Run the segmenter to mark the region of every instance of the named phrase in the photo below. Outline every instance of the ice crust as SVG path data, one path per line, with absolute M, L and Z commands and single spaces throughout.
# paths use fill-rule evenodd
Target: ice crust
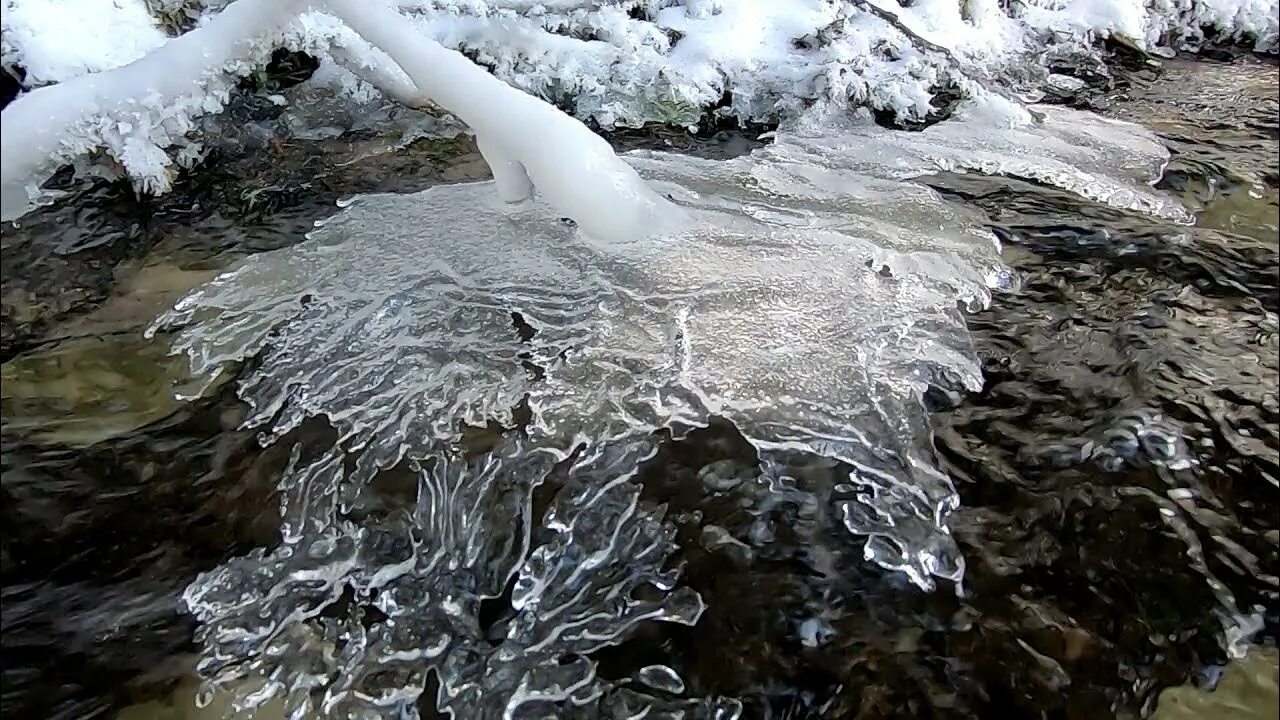
M 203 375 L 244 359 L 255 363 L 238 388 L 265 443 L 297 441 L 318 420 L 335 428 L 337 442 L 299 444 L 281 485 L 282 542 L 203 574 L 184 597 L 201 624 L 202 674 L 252 706 L 281 693 L 291 710 L 412 718 L 429 670 L 440 678 L 436 704 L 460 717 L 737 717 L 737 700 L 691 696 L 673 668 L 648 666 L 626 681 L 599 679 L 591 654 L 649 622 L 696 623 L 704 605 L 681 584 L 672 529 L 661 506 L 642 499 L 636 473 L 666 431 L 676 438 L 719 417 L 733 424 L 759 453 L 752 508 L 795 483 L 787 469 L 804 457 L 836 462 L 846 478 L 814 508 L 865 542 L 865 558 L 928 588 L 962 582 L 964 563 L 946 526 L 958 497 L 935 464 L 922 394 L 929 383 L 975 390 L 982 380 L 963 324 L 962 307 L 980 308 L 1008 278 L 983 218 L 914 181 L 972 150 L 983 155 L 972 171 L 1018 173 L 1067 188 L 1112 188 L 1103 196 L 1125 206 L 1152 193 L 1146 183 L 1168 156 L 1144 130 L 1060 108 L 1030 107 L 1027 124 L 994 125 L 974 106 L 931 133 L 890 133 L 864 118 L 807 117 L 751 155 L 724 162 L 646 151 L 625 158 L 655 191 L 669 198 L 686 218 L 681 230 L 624 242 L 589 236 L 539 200 L 506 205 L 488 183 L 440 186 L 412 195 L 362 195 L 292 248 L 256 255 L 187 297 L 157 323 Z M 486 628 L 480 623 L 482 601 L 500 604 L 502 621 Z M 552 493 L 546 512 L 534 513 L 534 489 Z M 490 440 L 477 444 L 469 428 L 491 428 Z

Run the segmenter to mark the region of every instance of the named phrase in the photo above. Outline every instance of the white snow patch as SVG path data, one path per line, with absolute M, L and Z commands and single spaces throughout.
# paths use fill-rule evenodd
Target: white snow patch
M 0 20 L 3 37 L 3 51 L 0 57 L 5 65 L 20 65 L 25 71 L 27 85 L 40 85 L 65 81 L 90 73 L 113 69 L 137 60 L 165 42 L 167 36 L 156 24 L 142 0 L 6 0 Z
M 401 30 L 472 57 L 505 82 L 607 128 L 657 122 L 692 127 L 707 120 L 707 111 L 745 121 L 783 121 L 822 103 L 870 108 L 918 122 L 933 112 L 934 93 L 944 86 L 992 109 L 1005 96 L 1031 96 L 1050 82 L 1046 58 L 1095 53 L 1098 40 L 1114 36 L 1159 53 L 1200 46 L 1207 38 L 1251 44 L 1267 52 L 1280 47 L 1280 0 L 963 0 L 822 0 L 399 0 Z M 55 167 L 97 148 L 124 164 L 138 187 L 157 193 L 167 190 L 172 159 L 192 138 L 195 117 L 222 110 L 234 75 L 247 73 L 281 46 L 317 55 L 326 69 L 322 81 L 350 93 L 355 103 L 367 103 L 375 86 L 392 99 L 412 102 L 413 86 L 398 65 L 333 16 L 309 11 L 277 28 L 261 21 L 244 32 L 257 36 L 227 55 L 232 37 L 226 34 L 164 40 L 138 0 L 5 0 L 3 39 L 5 64 L 27 68 L 27 83 L 76 82 L 93 73 L 95 87 L 77 123 L 66 123 L 59 112 L 40 132 L 11 131 L 5 145 L 48 153 Z M 142 93 L 142 102 L 127 104 L 107 75 L 150 49 L 166 59 L 150 61 L 159 93 Z M 207 8 L 199 32 L 216 23 L 223 0 L 185 0 L 185 8 Z M 5 111 L 5 125 L 28 127 L 17 120 L 17 102 Z M 1018 121 L 1015 104 L 1006 102 L 1001 122 Z M 281 0 L 272 7 L 303 9 L 309 3 Z M 256 0 L 235 0 L 223 12 L 240 10 Z M 25 203 L 6 178 L 5 197 Z M 168 11 L 183 1 L 165 0 Z

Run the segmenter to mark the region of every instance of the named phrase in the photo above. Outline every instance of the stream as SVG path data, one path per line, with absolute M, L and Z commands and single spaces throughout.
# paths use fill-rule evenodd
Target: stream
M 636 590 L 622 600 L 591 584 L 604 600 L 672 622 L 632 622 L 591 655 L 603 717 L 644 702 L 696 717 L 803 718 L 991 717 L 1116 718 L 1272 717 L 1276 706 L 1280 617 L 1280 402 L 1280 154 L 1275 60 L 1244 56 L 1220 60 L 1174 57 L 1051 100 L 1145 126 L 1173 153 L 1157 188 L 1190 209 L 1195 224 L 1119 208 L 1023 178 L 943 171 L 915 179 L 1000 240 L 1000 259 L 1016 280 L 994 290 L 989 307 L 962 315 L 982 376 L 978 387 L 932 378 L 924 399 L 927 452 L 959 498 L 945 521 L 963 567 L 963 583 L 952 583 L 946 551 L 920 565 L 937 575 L 921 579 L 873 556 L 868 519 L 835 520 L 825 505 L 845 492 L 837 463 L 784 457 L 773 476 L 762 465 L 758 437 L 726 418 L 656 436 L 642 448 L 590 459 L 606 469 L 630 462 L 629 497 L 598 500 L 625 520 L 612 503 L 647 508 L 663 527 L 638 526 L 631 540 L 637 567 L 611 579 L 659 584 L 677 567 L 681 590 L 653 599 Z M 291 250 L 352 195 L 407 193 L 488 178 L 488 169 L 467 136 L 419 138 L 402 146 L 372 131 L 333 137 L 250 136 L 163 199 L 140 200 L 118 185 L 75 186 L 68 198 L 3 231 L 1 538 L 3 712 L 17 718 L 221 718 L 231 699 L 199 690 L 194 673 L 239 672 L 233 644 L 201 639 L 183 600 L 205 603 L 210 623 L 226 622 L 223 580 L 250 577 L 282 534 L 322 533 L 281 505 L 281 486 L 322 466 L 330 448 L 368 441 L 314 415 L 268 407 L 273 429 L 244 421 L 264 412 L 243 388 L 271 397 L 272 368 L 307 366 L 308 345 L 291 346 L 288 358 L 255 352 L 203 374 L 170 350 L 178 331 L 144 332 L 185 296 L 249 257 Z M 517 520 L 595 501 L 562 459 L 525 454 L 519 404 L 508 418 L 463 431 L 468 459 L 487 454 L 547 465 L 547 482 L 474 499 L 479 511 Z M 610 137 L 619 149 L 672 152 L 721 162 L 762 145 L 741 130 L 695 136 L 653 129 Z M 393 457 L 377 459 L 376 499 L 352 499 L 370 528 L 423 501 L 415 473 L 453 473 Z M 476 570 L 477 595 L 474 632 L 496 648 L 524 622 L 509 571 Z M 368 602 L 339 597 L 316 623 L 350 641 L 343 622 L 375 628 L 410 594 L 447 591 L 415 586 Z M 518 287 L 532 305 L 511 323 L 532 350 L 510 362 L 538 375 L 540 344 L 570 343 L 536 321 L 561 310 Z M 409 704 L 434 718 L 439 676 L 406 667 L 360 677 L 378 687 L 426 686 Z M 487 718 L 484 687 L 450 700 Z M 549 522 L 529 532 L 542 547 L 570 541 Z M 479 539 L 484 552 L 515 554 L 513 537 Z M 266 127 L 278 111 L 247 102 L 238 109 Z M 255 718 L 287 717 L 278 698 L 259 706 Z M 493 663 L 483 671 L 514 687 L 522 678 Z M 562 657 L 545 666 L 569 676 L 581 660 Z M 539 266 L 512 284 L 545 281 Z M 764 337 L 770 318 L 741 326 Z M 443 611 L 421 623 L 463 622 Z M 376 197 L 347 211 L 377 213 Z M 337 219 L 317 235 L 342 231 Z

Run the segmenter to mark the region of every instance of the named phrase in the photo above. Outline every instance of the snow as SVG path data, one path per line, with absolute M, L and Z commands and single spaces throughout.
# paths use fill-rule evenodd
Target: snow
M 1280 43 L 1280 0 L 1029 0 L 1013 4 L 989 0 L 920 0 L 904 5 L 892 0 L 594 0 L 400 0 L 399 34 L 432 40 L 475 59 L 508 84 L 559 105 L 603 127 L 636 126 L 652 121 L 694 127 L 712 116 L 771 122 L 797 116 L 817 101 L 882 110 L 908 121 L 925 118 L 940 87 L 978 98 L 993 93 L 1023 97 L 1052 82 L 1044 63 L 1073 53 L 1096 56 L 1097 41 L 1119 35 L 1135 45 L 1163 53 L 1215 40 L 1246 43 L 1273 53 Z M 233 78 L 265 62 L 274 46 L 304 50 L 322 58 L 329 81 L 342 66 L 342 84 L 360 102 L 374 85 L 401 102 L 414 93 L 401 68 L 338 19 L 317 9 L 288 20 L 305 3 L 235 0 L 228 9 L 243 13 L 270 5 L 281 17 L 240 28 L 255 41 L 237 45 L 228 31 L 214 33 L 222 0 L 165 0 L 164 11 L 204 12 L 196 37 L 168 40 L 147 17 L 144 0 L 4 0 L 3 64 L 26 69 L 28 88 L 51 82 L 82 84 L 59 100 L 57 112 L 22 113 L 19 100 L 4 112 L 6 144 L 24 156 L 6 174 L 3 190 L 7 220 L 29 207 L 23 196 L 39 197 L 38 185 L 54 167 L 100 148 L 121 164 L 141 190 L 162 193 L 170 184 L 173 160 L 199 138 L 187 137 L 197 116 L 220 111 Z M 499 159 L 500 186 L 512 199 L 528 193 L 518 172 Z M 138 64 L 148 69 L 123 84 L 113 73 L 157 47 L 161 53 Z M 486 153 L 503 153 L 487 138 Z
M 1037 31 L 1101 37 L 1122 36 L 1147 49 L 1197 49 L 1215 35 L 1217 40 L 1252 45 L 1256 50 L 1274 53 L 1280 46 L 1280 9 L 1274 0 L 1129 0 L 1032 0 L 1024 5 L 1023 18 L 1029 27 Z
M 365 3 L 352 0 L 327 0 L 327 8 L 341 15 L 356 32 L 388 54 L 429 98 L 457 116 L 475 132 L 479 149 L 493 172 L 497 194 L 509 204 L 530 198 L 534 190 L 556 211 L 572 219 L 590 235 L 605 241 L 624 242 L 635 239 L 635 235 L 655 232 L 679 219 L 679 210 L 650 190 L 633 169 L 616 157 L 608 143 L 567 114 L 498 80 L 455 51 L 421 40 L 393 9 L 378 3 Z
M 221 109 L 229 89 L 228 76 L 248 71 L 256 60 L 268 55 L 278 40 L 281 25 L 293 16 L 297 3 L 268 0 L 240 0 L 194 31 L 170 40 L 131 64 L 82 75 L 23 94 L 4 109 L 0 133 L 0 217 L 10 220 L 30 210 L 32 199 L 39 197 L 38 185 L 62 163 L 103 146 L 148 192 L 165 192 L 170 185 L 168 147 L 185 146 L 196 116 Z
M 167 38 L 150 14 L 144 0 L 6 0 L 0 18 L 3 36 L 3 49 L 0 59 L 6 66 L 20 65 L 26 72 L 25 82 L 30 86 L 68 81 L 86 74 L 117 68 L 134 61 L 163 44 Z

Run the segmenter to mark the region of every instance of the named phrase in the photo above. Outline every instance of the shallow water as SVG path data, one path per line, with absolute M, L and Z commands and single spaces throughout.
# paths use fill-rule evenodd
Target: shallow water
M 745 513 L 756 454 L 737 431 L 722 423 L 661 445 L 640 476 L 641 499 L 666 505 L 684 581 L 708 606 L 695 627 L 643 625 L 627 643 L 595 653 L 602 677 L 620 679 L 657 662 L 677 669 L 692 695 L 742 698 L 748 717 L 987 717 L 999 707 L 1017 716 L 1144 716 L 1171 685 L 1211 686 L 1227 662 L 1227 633 L 1252 614 L 1264 625 L 1251 642 L 1275 645 L 1278 630 L 1277 411 L 1277 204 L 1275 67 L 1250 61 L 1238 67 L 1176 61 L 1162 75 L 1093 100 L 1108 113 L 1145 123 L 1165 136 L 1176 154 L 1163 185 L 1200 213 L 1195 228 L 1112 209 L 1024 181 L 946 174 L 926 180 L 944 195 L 986 212 L 1022 284 L 967 320 L 986 380 L 980 393 L 931 392 L 936 451 L 960 494 L 950 525 L 967 562 L 966 595 L 920 592 L 903 578 L 863 561 L 861 544 L 812 508 L 834 483 L 832 467 L 798 468 L 794 487 L 774 487 L 765 513 Z M 188 709 L 192 622 L 178 612 L 178 594 L 197 572 L 275 540 L 275 484 L 289 459 L 285 443 L 263 449 L 238 425 L 246 412 L 228 386 L 213 386 L 193 405 L 174 404 L 156 387 L 190 389 L 178 365 L 119 364 L 118 357 L 159 357 L 137 334 L 163 307 L 241 255 L 295 243 L 311 221 L 332 214 L 332 199 L 355 191 L 406 190 L 484 175 L 464 145 L 422 142 L 400 152 L 317 173 L 280 162 L 252 186 L 213 179 L 206 196 L 241 198 L 234 203 L 179 198 L 141 210 L 103 191 L 5 236 L 4 583 L 5 710 L 33 718 L 111 713 L 130 702 L 173 695 L 125 710 L 126 717 L 206 717 Z M 1224 678 L 1221 688 L 1246 704 L 1274 703 L 1274 684 L 1244 691 Z M 332 430 L 312 422 L 293 431 L 308 448 L 332 444 Z M 1246 672 L 1265 678 L 1275 654 L 1251 653 Z M 88 238 L 67 228 L 79 215 L 104 228 Z M 316 176 L 330 179 L 324 193 L 298 191 Z

